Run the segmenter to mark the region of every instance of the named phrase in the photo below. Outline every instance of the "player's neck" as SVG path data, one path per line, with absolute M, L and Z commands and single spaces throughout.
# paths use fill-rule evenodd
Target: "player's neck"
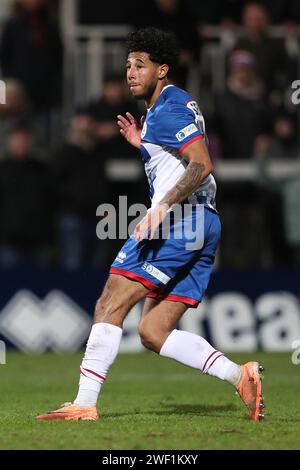
M 160 81 L 158 81 L 157 85 L 153 93 L 150 98 L 145 100 L 145 101 L 147 109 L 151 108 L 152 107 L 159 96 L 164 87 L 168 85 L 169 83 L 170 82 L 166 79 Z

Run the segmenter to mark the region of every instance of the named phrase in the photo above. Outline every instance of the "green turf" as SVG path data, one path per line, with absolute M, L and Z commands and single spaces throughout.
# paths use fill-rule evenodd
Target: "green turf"
M 254 356 L 264 364 L 266 369 L 263 394 L 266 404 L 266 419 L 260 423 L 249 421 L 246 410 L 230 385 L 151 353 L 120 355 L 110 372 L 108 380 L 103 388 L 99 404 L 101 419 L 97 422 L 39 422 L 34 419 L 36 414 L 53 409 L 62 403 L 73 399 L 76 391 L 81 354 L 60 356 L 51 353 L 38 356 L 28 356 L 15 353 L 7 353 L 7 365 L 0 365 L 1 428 L 0 449 L 205 449 L 300 449 L 300 403 L 299 382 L 300 366 L 292 365 L 289 354 L 270 354 L 262 353 L 242 355 L 229 355 L 233 360 L 245 362 Z

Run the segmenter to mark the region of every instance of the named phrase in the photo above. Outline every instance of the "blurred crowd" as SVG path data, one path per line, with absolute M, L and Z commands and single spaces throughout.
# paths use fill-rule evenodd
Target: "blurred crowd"
M 60 2 L 56 0 L 17 0 L 12 3 L 11 16 L 3 23 L 0 44 L 1 79 L 6 83 L 6 104 L 0 104 L 0 267 L 7 268 L 29 265 L 42 267 L 59 266 L 69 269 L 106 266 L 123 242 L 96 239 L 96 207 L 102 203 L 118 204 L 118 194 L 128 194 L 129 203 L 138 202 L 148 204 L 148 190 L 146 180 L 141 170 L 128 179 L 112 177 L 111 161 L 120 166 L 140 162 L 138 153 L 121 139 L 115 117 L 128 111 L 140 119 L 144 111 L 128 94 L 123 70 L 105 76 L 99 95 L 86 103 L 74 103 L 74 113 L 65 121 L 61 119 L 64 49 L 59 17 Z M 152 25 L 175 33 L 181 44 L 180 65 L 171 79 L 175 84 L 186 88 L 191 68 L 200 64 L 202 52 L 206 44 L 215 40 L 209 33 L 212 24 L 235 36 L 235 42 L 226 53 L 226 83 L 224 89 L 212 95 L 213 106 L 206 107 L 199 103 L 206 120 L 212 158 L 216 164 L 242 160 L 254 164 L 257 177 L 250 181 L 218 182 L 218 203 L 223 223 L 223 233 L 219 262 L 222 267 L 247 268 L 259 267 L 266 268 L 300 266 L 300 175 L 296 173 L 285 179 L 273 180 L 268 166 L 280 161 L 295 162 L 300 159 L 298 107 L 291 102 L 291 83 L 297 79 L 297 56 L 300 52 L 300 2 L 295 0 L 280 0 L 255 2 L 227 0 L 151 0 L 123 2 L 111 1 L 104 13 L 100 1 L 78 1 L 79 21 L 85 24 L 124 23 L 136 28 Z M 284 39 L 288 35 L 296 36 L 298 47 L 296 54 L 291 54 Z M 201 83 L 209 91 L 210 76 L 201 71 Z M 57 138 L 51 138 L 52 123 L 57 119 Z M 277 25 L 282 35 L 271 35 L 270 25 Z

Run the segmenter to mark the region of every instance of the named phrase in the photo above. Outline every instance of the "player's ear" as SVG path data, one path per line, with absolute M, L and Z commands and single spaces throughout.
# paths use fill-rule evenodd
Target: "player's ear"
M 169 70 L 169 66 L 166 64 L 162 64 L 161 66 L 160 64 L 158 78 L 161 79 L 165 78 L 166 77 Z

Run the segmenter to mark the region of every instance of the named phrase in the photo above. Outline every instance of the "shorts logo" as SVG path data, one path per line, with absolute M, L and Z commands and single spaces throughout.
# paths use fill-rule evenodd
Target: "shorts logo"
M 146 262 L 145 262 L 142 267 L 142 269 L 152 276 L 160 281 L 164 284 L 167 284 L 170 280 L 171 278 L 162 272 L 154 266 Z
M 198 130 L 196 125 L 194 124 L 190 124 L 178 132 L 176 135 L 177 140 L 180 141 L 184 140 L 187 137 Z
M 117 256 L 116 259 L 116 261 L 120 262 L 118 263 L 123 263 L 125 258 L 127 257 L 125 256 L 127 256 L 125 252 L 121 251 L 120 251 Z

